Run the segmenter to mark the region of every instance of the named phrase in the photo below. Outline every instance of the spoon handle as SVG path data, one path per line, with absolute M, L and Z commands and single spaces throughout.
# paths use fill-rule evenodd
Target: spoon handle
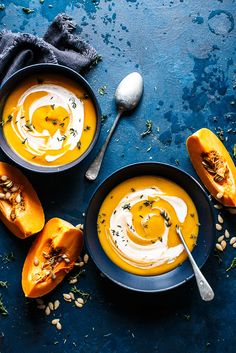
M 204 276 L 203 275 L 195 261 L 185 241 L 180 228 L 179 226 L 176 226 L 176 231 L 179 236 L 188 255 L 190 263 L 191 263 L 195 276 L 201 298 L 205 301 L 209 301 L 213 300 L 214 296 L 214 293 L 211 287 Z
M 97 177 L 99 173 L 104 156 L 106 149 L 111 138 L 119 120 L 120 116 L 122 115 L 123 111 L 119 111 L 110 130 L 108 135 L 104 143 L 97 156 L 90 166 L 85 175 L 85 177 L 89 180 L 95 180 Z

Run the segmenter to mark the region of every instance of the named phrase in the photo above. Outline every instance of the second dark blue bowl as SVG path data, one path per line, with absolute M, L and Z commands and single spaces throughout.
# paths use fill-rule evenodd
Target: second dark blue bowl
M 189 195 L 193 201 L 197 209 L 200 224 L 197 244 L 192 253 L 197 263 L 200 268 L 204 265 L 213 247 L 215 230 L 214 227 L 214 219 L 212 209 L 208 196 L 198 182 L 188 174 L 179 169 L 166 164 L 158 163 L 141 163 L 128 166 L 119 170 L 107 178 L 97 189 L 90 202 L 87 212 L 85 224 L 85 241 L 89 252 L 93 260 L 99 269 L 109 278 L 116 283 L 126 288 L 142 292 L 157 292 L 164 291 L 179 286 L 188 280 L 193 277 L 193 271 L 188 259 L 180 266 L 166 273 L 155 276 L 143 276 L 135 275 L 125 271 L 116 265 L 108 258 L 100 244 L 97 233 L 97 219 L 100 208 L 107 194 L 116 186 L 125 180 L 136 176 L 149 175 L 160 176 L 171 180 L 183 188 Z

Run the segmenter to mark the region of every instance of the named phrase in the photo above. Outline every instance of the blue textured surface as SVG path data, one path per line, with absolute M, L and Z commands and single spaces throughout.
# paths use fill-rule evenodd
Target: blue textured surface
M 219 127 L 224 128 L 227 147 L 231 153 L 236 136 L 233 132 L 225 133 L 229 129 L 235 130 L 236 118 L 233 87 L 236 81 L 235 62 L 235 22 L 236 5 L 234 0 L 211 0 L 135 1 L 45 0 L 43 5 L 36 1 L 20 0 L 12 1 L 2 0 L 7 9 L 0 11 L 1 28 L 43 35 L 47 26 L 57 13 L 64 11 L 75 18 L 82 36 L 94 45 L 103 58 L 102 62 L 86 76 L 95 91 L 107 84 L 107 94 L 98 97 L 104 114 L 109 114 L 103 127 L 99 142 L 90 158 L 81 165 L 65 175 L 53 176 L 40 176 L 26 173 L 35 186 L 44 205 L 47 219 L 56 216 L 62 217 L 75 224 L 83 221 L 83 215 L 90 197 L 100 181 L 118 168 L 132 162 L 153 160 L 176 164 L 178 159 L 181 168 L 195 175 L 185 148 L 185 138 L 197 129 L 205 126 L 217 131 Z M 6 265 L 1 263 L 1 280 L 10 280 L 9 288 L 0 290 L 9 311 L 9 317 L 0 317 L 0 331 L 4 337 L 0 338 L 0 351 L 6 353 L 36 353 L 40 352 L 59 353 L 98 353 L 195 352 L 235 352 L 236 338 L 235 334 L 236 320 L 236 269 L 227 274 L 225 270 L 235 255 L 234 249 L 228 249 L 220 266 L 212 255 L 204 268 L 204 272 L 216 291 L 216 299 L 211 303 L 201 303 L 194 280 L 176 290 L 159 295 L 141 295 L 126 291 L 103 279 L 91 261 L 87 267 L 86 275 L 80 282 L 79 287 L 92 292 L 92 298 L 80 312 L 64 301 L 55 316 L 61 316 L 63 330 L 59 332 L 50 324 L 51 319 L 35 308 L 35 304 L 23 297 L 20 282 L 21 268 L 31 240 L 23 242 L 17 239 L 0 224 L 1 241 L 0 254 L 13 251 L 16 260 Z M 128 73 L 137 69 L 143 74 L 145 82 L 145 94 L 139 107 L 130 117 L 122 119 L 106 155 L 101 175 L 94 184 L 84 181 L 84 173 L 105 137 L 115 115 L 115 107 L 112 98 L 117 83 Z M 65 280 L 47 299 L 59 298 L 70 289 Z M 145 128 L 145 119 L 152 119 L 154 126 L 153 133 L 142 140 L 139 135 Z M 235 221 L 225 214 L 228 228 L 235 232 Z M 22 12 L 22 5 L 35 9 L 34 13 L 27 15 Z

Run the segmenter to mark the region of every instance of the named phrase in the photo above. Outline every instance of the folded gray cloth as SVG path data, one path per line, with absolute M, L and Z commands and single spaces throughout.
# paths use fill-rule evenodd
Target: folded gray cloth
M 77 35 L 72 33 L 76 30 L 76 24 L 71 18 L 64 14 L 59 14 L 49 27 L 43 39 L 37 37 L 33 35 L 24 33 L 14 33 L 5 30 L 0 33 L 0 85 L 13 73 L 25 66 L 38 63 L 54 63 L 67 66 L 78 72 L 90 66 L 95 60 L 97 56 L 96 50 L 90 45 L 84 41 Z

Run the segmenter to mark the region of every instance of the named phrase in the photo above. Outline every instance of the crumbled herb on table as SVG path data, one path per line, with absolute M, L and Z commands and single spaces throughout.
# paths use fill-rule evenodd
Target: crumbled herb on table
M 106 89 L 107 91 L 107 86 L 105 85 L 103 86 L 98 89 L 98 93 L 101 95 L 103 95 L 107 94 Z
M 27 7 L 23 7 L 22 10 L 25 14 L 30 14 L 34 12 L 34 9 L 31 9 Z
M 8 312 L 3 302 L 2 296 L 0 293 L 0 312 L 3 316 L 7 316 L 8 314 Z
M 6 281 L 0 281 L 0 287 L 4 288 L 8 288 L 8 282 Z
M 2 263 L 6 264 L 11 262 L 15 260 L 15 256 L 14 256 L 13 252 L 9 252 L 11 253 L 6 253 L 2 255 L 0 255 L 1 261 Z
M 141 137 L 144 137 L 150 134 L 152 131 L 153 124 L 151 120 L 147 120 L 146 123 L 146 129 L 142 134 L 141 132 Z
M 230 270 L 235 268 L 236 266 L 236 256 L 232 261 L 230 265 L 226 270 L 226 272 L 230 271 Z

